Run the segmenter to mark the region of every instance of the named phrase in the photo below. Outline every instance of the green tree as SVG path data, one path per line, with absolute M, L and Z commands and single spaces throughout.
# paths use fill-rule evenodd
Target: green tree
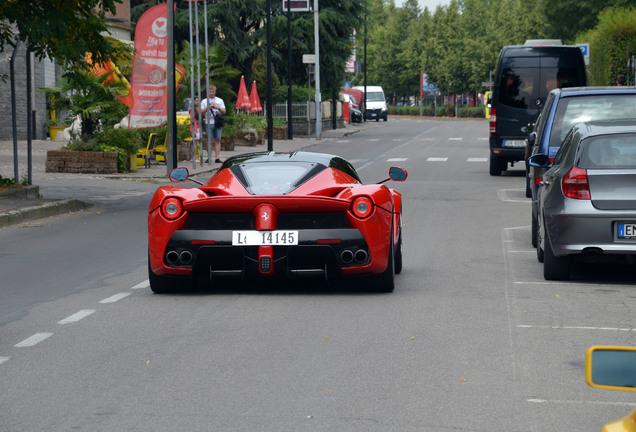
M 53 58 L 67 69 L 85 68 L 84 54 L 91 51 L 96 62 L 103 62 L 109 57 L 117 57 L 125 52 L 123 48 L 114 46 L 103 33 L 107 30 L 104 18 L 106 12 L 115 12 L 116 2 L 121 4 L 122 0 L 47 0 L 10 1 L 5 0 L 0 3 L 0 53 L 9 46 L 14 48 L 19 40 L 40 59 L 47 57 Z

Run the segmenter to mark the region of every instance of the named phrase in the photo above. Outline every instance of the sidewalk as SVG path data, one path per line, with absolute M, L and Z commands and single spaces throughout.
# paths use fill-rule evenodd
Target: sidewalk
M 155 179 L 166 181 L 168 169 L 165 164 L 153 162 L 150 168 L 138 167 L 136 172 L 122 173 L 104 175 L 84 174 L 45 173 L 46 152 L 50 150 L 58 150 L 66 144 L 62 141 L 32 140 L 32 180 L 33 186 L 17 188 L 6 191 L 0 191 L 0 228 L 30 220 L 53 216 L 83 209 L 89 206 L 71 196 L 66 199 L 50 199 L 40 196 L 38 183 L 62 176 L 76 177 L 88 176 L 92 178 L 98 177 L 106 180 L 121 179 Z M 359 124 L 346 124 L 344 128 L 323 130 L 320 141 L 314 137 L 301 137 L 290 140 L 275 140 L 272 145 L 275 152 L 286 152 L 306 149 L 320 142 L 340 139 L 344 137 L 375 126 L 375 122 Z M 0 141 L 0 177 L 14 179 L 14 141 Z M 18 144 L 18 179 L 21 183 L 28 176 L 27 157 L 27 142 L 20 140 Z M 219 164 L 200 164 L 198 160 L 194 169 L 192 162 L 180 162 L 179 166 L 186 166 L 193 175 L 204 174 L 204 178 L 212 175 L 220 166 Z M 267 141 L 264 145 L 250 146 L 235 146 L 234 151 L 221 151 L 222 161 L 234 155 L 254 152 L 267 151 Z

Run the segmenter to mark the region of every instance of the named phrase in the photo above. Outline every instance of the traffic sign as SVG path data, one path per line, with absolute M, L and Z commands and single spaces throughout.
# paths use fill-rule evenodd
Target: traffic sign
M 287 12 L 289 7 L 290 12 L 310 12 L 310 0 L 283 0 L 282 3 L 283 12 Z
M 585 65 L 589 65 L 590 57 L 590 44 L 588 43 L 580 43 L 576 44 L 581 50 L 584 58 L 585 64 Z

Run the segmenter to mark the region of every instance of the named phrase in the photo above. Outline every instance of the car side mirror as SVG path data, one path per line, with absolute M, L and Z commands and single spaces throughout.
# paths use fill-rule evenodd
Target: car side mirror
M 531 156 L 528 160 L 528 164 L 533 167 L 538 168 L 546 168 L 550 166 L 551 164 L 548 156 L 544 154 L 538 154 Z
M 586 381 L 588 385 L 597 388 L 615 390 L 636 391 L 636 347 L 604 346 L 593 346 L 588 349 L 586 353 Z
M 169 177 L 171 182 L 183 182 L 188 180 L 189 176 L 189 172 L 187 168 L 183 167 L 173 169 L 169 174 Z
M 405 169 L 398 167 L 391 167 L 389 170 L 389 176 L 391 180 L 396 181 L 405 181 L 408 175 L 407 171 Z

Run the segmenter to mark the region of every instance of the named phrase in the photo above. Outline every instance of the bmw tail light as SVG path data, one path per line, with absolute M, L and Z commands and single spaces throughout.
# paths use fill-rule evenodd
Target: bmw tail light
M 579 168 L 574 165 L 566 174 L 562 179 L 562 190 L 564 195 L 570 198 L 588 200 L 590 199 L 590 193 L 586 169 Z
M 495 136 L 496 132 L 496 108 L 491 108 L 490 119 L 490 134 L 491 136 Z
M 373 203 L 370 198 L 366 197 L 357 197 L 352 203 L 352 211 L 355 216 L 362 219 L 370 216 L 373 210 Z
M 162 215 L 166 218 L 170 220 L 174 220 L 180 217 L 183 213 L 183 205 L 180 199 L 174 198 L 168 198 L 162 203 L 161 207 Z

